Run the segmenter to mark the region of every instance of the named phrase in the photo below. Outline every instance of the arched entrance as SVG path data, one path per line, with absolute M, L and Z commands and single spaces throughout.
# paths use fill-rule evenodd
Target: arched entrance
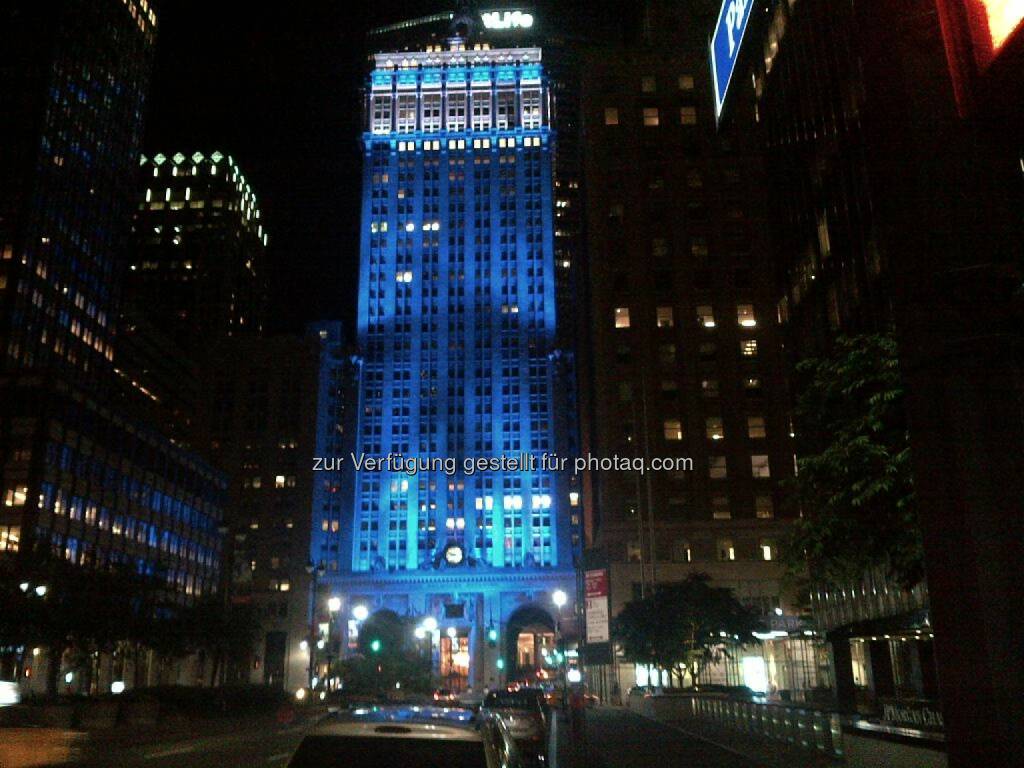
M 508 680 L 525 680 L 531 683 L 546 679 L 548 675 L 553 674 L 552 665 L 546 662 L 546 657 L 552 657 L 555 650 L 555 622 L 550 613 L 535 605 L 526 605 L 516 610 L 509 618 L 506 624 L 505 641 L 503 651 Z

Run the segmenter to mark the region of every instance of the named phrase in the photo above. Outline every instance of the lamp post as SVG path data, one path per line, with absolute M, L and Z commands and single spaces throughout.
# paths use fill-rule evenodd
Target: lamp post
M 313 686 L 314 673 L 316 669 L 316 650 L 318 646 L 317 617 L 317 599 L 319 580 L 326 574 L 325 564 L 321 561 L 317 566 L 310 562 L 306 565 L 306 571 L 311 577 L 311 619 L 309 644 L 308 685 L 312 692 Z
M 566 605 L 568 597 L 565 591 L 561 589 L 556 589 L 552 594 L 552 602 L 556 606 L 555 629 L 556 653 L 561 654 L 561 660 L 558 664 L 561 666 L 563 687 L 563 698 L 562 703 L 564 708 L 567 702 L 567 688 L 566 669 L 565 662 L 566 658 L 561 649 L 562 641 L 560 629 L 561 609 Z
M 331 596 L 327 602 L 329 616 L 327 645 L 328 671 L 327 678 L 328 680 L 327 687 L 331 689 L 331 666 L 335 657 L 335 648 L 337 647 L 337 655 L 340 659 L 340 647 L 335 646 L 335 622 L 337 615 L 341 609 L 342 602 L 340 597 L 336 596 Z

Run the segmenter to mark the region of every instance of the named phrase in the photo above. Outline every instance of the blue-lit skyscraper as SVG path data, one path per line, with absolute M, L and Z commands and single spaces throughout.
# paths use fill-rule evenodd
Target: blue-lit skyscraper
M 349 604 L 438 620 L 434 652 L 438 670 L 454 686 L 497 680 L 499 655 L 509 668 L 535 666 L 553 627 L 552 590 L 575 591 L 568 521 L 570 503 L 578 499 L 559 474 L 541 469 L 541 456 L 558 452 L 564 443 L 556 329 L 553 227 L 551 106 L 540 48 L 493 49 L 458 36 L 425 52 L 377 53 L 367 86 L 358 328 L 361 365 L 355 454 L 419 463 L 415 471 L 364 469 L 355 473 L 350 566 L 340 585 Z M 518 460 L 520 467 L 466 473 L 465 460 Z M 571 605 L 563 609 L 563 629 L 570 624 Z M 350 640 L 359 625 L 350 621 Z

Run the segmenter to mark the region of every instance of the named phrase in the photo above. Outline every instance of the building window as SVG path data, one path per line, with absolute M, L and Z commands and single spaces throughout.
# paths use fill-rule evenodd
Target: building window
M 656 92 L 657 88 L 656 78 L 653 76 L 643 76 L 641 79 L 641 91 L 644 93 L 652 93 Z
M 751 455 L 751 461 L 752 475 L 756 478 L 766 478 L 770 477 L 770 470 L 768 456 L 766 455 Z
M 722 418 L 717 416 L 706 417 L 706 435 L 708 439 L 715 440 L 720 440 L 724 439 L 724 431 Z
M 472 120 L 472 127 L 474 131 L 487 130 L 491 127 L 491 96 L 489 92 L 479 92 L 473 94 L 472 101 L 472 107 L 473 111 Z
M 461 131 L 465 129 L 466 123 L 466 107 L 467 97 L 465 93 L 455 93 L 449 92 L 447 100 L 447 124 L 446 126 L 449 131 Z
M 539 128 L 541 124 L 541 100 L 540 91 L 535 89 L 523 90 L 521 94 L 522 112 L 522 127 L 528 129 Z
M 656 311 L 656 324 L 658 328 L 672 328 L 674 325 L 674 314 L 672 306 L 659 306 Z
M 727 538 L 718 540 L 718 559 L 721 561 L 734 561 L 736 558 L 735 548 L 732 540 Z
M 607 126 L 615 126 L 619 125 L 619 112 L 617 108 L 613 107 L 607 107 L 604 111 L 604 124 Z
M 663 400 L 673 402 L 677 400 L 679 392 L 678 384 L 674 381 L 661 381 L 661 391 Z
M 702 380 L 701 384 L 703 396 L 709 398 L 715 398 L 719 397 L 719 381 L 716 379 L 707 378 Z
M 680 124 L 688 126 L 697 125 L 697 112 L 695 107 L 691 106 L 684 106 L 680 108 Z
M 678 78 L 678 88 L 682 91 L 690 91 L 694 90 L 695 85 L 693 76 L 690 74 L 681 74 Z
M 19 486 L 6 491 L 4 498 L 4 507 L 21 507 L 25 505 L 28 492 L 27 486 Z
M 286 477 L 283 475 L 275 475 L 275 488 L 286 488 Z
M 745 327 L 753 327 L 757 326 L 753 305 L 747 304 L 740 304 L 737 308 L 737 321 L 740 326 Z
M 497 116 L 496 127 L 499 129 L 504 129 L 516 127 L 515 100 L 515 95 L 514 91 L 504 90 L 497 93 Z
M 441 127 L 441 93 L 428 93 L 423 95 L 422 102 L 422 129 L 427 132 L 438 131 Z
M 417 98 L 415 94 L 400 94 L 398 98 L 397 121 L 397 130 L 401 133 L 409 133 L 416 131 L 417 115 Z
M 747 394 L 757 395 L 761 393 L 761 381 L 759 377 L 746 377 L 744 380 L 744 389 L 749 393 Z
M 643 108 L 643 125 L 646 127 L 657 127 L 660 123 L 660 117 L 658 108 L 654 107 Z
M 757 495 L 755 498 L 755 514 L 758 519 L 770 519 L 774 517 L 774 511 L 773 502 L 771 496 L 765 495 Z
M 626 557 L 628 562 L 641 562 L 641 549 L 639 543 L 634 541 L 632 541 L 627 543 Z
M 766 428 L 764 416 L 750 416 L 747 418 L 748 434 L 749 438 L 754 439 L 766 438 Z
M 705 328 L 714 328 L 716 324 L 714 316 L 713 309 L 710 305 L 701 305 L 696 308 L 698 322 Z
M 715 495 L 711 497 L 712 515 L 713 519 L 720 520 L 731 519 L 731 513 L 728 496 L 724 495 Z
M 628 307 L 616 307 L 614 313 L 615 329 L 625 329 L 630 328 L 630 313 Z
M 725 479 L 727 476 L 726 456 L 709 456 L 709 477 L 712 479 Z
M 676 562 L 692 562 L 692 550 L 689 541 L 684 539 L 676 539 L 673 544 L 673 560 Z
M 772 561 L 776 559 L 776 550 L 774 542 L 769 539 L 761 539 L 759 546 L 761 557 L 764 561 Z
M 740 341 L 740 351 L 742 356 L 747 357 L 755 357 L 758 353 L 758 345 L 756 339 L 748 339 Z
M 671 365 L 676 363 L 676 348 L 675 344 L 660 344 L 658 350 L 658 355 L 660 363 L 664 365 Z
M 663 426 L 663 430 L 665 441 L 681 441 L 683 438 L 683 431 L 681 421 L 678 419 L 665 419 Z
M 372 129 L 374 133 L 379 134 L 390 133 L 392 124 L 392 97 L 389 95 L 385 96 L 375 96 L 373 99 L 373 120 Z

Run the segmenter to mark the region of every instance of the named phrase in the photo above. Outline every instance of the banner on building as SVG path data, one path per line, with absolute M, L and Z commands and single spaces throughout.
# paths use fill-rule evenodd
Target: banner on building
M 587 644 L 593 644 L 606 643 L 610 641 L 609 590 L 608 569 L 585 570 L 585 598 L 586 640 Z

